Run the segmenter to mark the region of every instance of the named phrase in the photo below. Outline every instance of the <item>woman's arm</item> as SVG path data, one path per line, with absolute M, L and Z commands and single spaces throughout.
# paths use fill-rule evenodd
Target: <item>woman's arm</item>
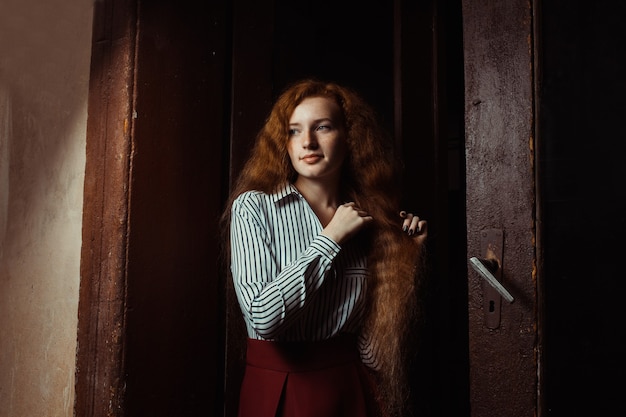
M 259 335 L 265 339 L 275 339 L 288 327 L 292 324 L 298 312 L 304 308 L 313 293 L 322 285 L 330 270 L 332 262 L 340 250 L 339 245 L 326 236 L 320 235 L 314 238 L 308 248 L 298 255 L 294 261 L 280 269 L 279 256 L 280 244 L 270 239 L 259 207 L 254 207 L 254 201 L 246 201 L 246 205 L 240 201 L 236 201 L 232 208 L 231 225 L 231 270 L 236 292 L 240 306 L 245 317 Z

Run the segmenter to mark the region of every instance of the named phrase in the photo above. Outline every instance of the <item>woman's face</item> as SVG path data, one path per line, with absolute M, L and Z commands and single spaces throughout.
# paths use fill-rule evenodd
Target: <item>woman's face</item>
M 343 122 L 340 109 L 334 100 L 324 97 L 310 97 L 302 101 L 294 110 L 289 121 L 289 138 L 287 148 L 291 162 L 300 179 L 327 180 L 338 180 L 347 149 Z

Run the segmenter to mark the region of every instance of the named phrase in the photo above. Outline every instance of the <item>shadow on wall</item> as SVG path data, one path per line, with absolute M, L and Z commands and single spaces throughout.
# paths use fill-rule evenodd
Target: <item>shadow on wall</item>
M 28 257 L 30 250 L 47 231 L 53 232 L 56 223 L 82 221 L 82 196 L 84 175 L 86 116 L 91 45 L 91 25 L 93 5 L 79 0 L 52 0 L 42 3 L 35 0 L 3 2 L 0 23 L 2 31 L 0 38 L 0 245 L 0 259 L 23 254 Z
M 71 416 L 73 408 L 82 217 L 87 109 L 93 2 L 81 0 L 3 0 L 0 15 L 0 385 L 0 414 L 10 416 L 50 415 Z

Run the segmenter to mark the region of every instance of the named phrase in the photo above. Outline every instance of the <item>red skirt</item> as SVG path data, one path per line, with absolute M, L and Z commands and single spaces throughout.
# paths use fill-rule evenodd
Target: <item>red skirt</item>
M 248 339 L 246 366 L 241 388 L 239 406 L 239 417 L 376 417 L 376 403 L 373 397 L 371 381 L 360 359 L 355 338 L 347 336 L 342 336 L 325 341 L 308 343 L 292 342 L 272 342 Z

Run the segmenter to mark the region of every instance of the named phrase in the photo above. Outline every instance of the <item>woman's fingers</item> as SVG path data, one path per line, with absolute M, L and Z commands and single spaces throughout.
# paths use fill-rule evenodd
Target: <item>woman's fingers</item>
M 428 225 L 426 220 L 419 220 L 416 232 L 417 233 L 425 235 L 427 234 L 427 227 Z
M 357 205 L 353 202 L 349 202 L 341 205 L 340 207 L 350 208 L 354 210 L 359 216 L 360 217 L 371 217 L 368 212 L 356 206 Z
M 415 227 L 413 224 L 413 220 L 415 217 L 412 213 L 402 212 L 401 213 L 401 217 L 404 219 L 402 225 L 402 230 L 410 235 L 414 233 L 415 231 Z
M 405 211 L 400 211 L 400 217 L 404 219 L 402 225 L 402 230 L 410 236 L 417 234 L 426 234 L 427 222 L 416 215 L 409 213 Z
M 349 239 L 359 231 L 373 221 L 372 216 L 367 212 L 359 208 L 352 202 L 340 205 L 337 209 L 333 217 L 323 230 L 321 233 L 329 237 L 339 244 Z

